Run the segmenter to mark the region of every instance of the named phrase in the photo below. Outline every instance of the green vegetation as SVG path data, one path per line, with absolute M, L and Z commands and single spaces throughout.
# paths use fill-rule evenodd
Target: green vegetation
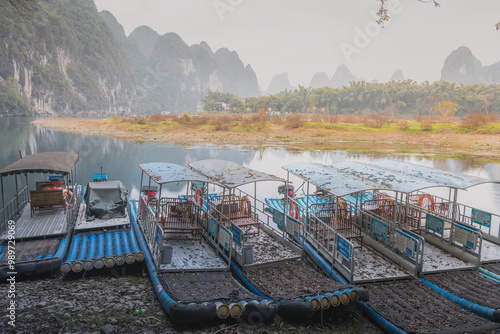
M 119 84 L 121 93 L 128 92 L 130 97 L 134 86 L 134 80 L 121 46 L 98 14 L 93 1 L 89 0 L 74 1 L 68 0 L 59 0 L 15 2 L 17 7 L 7 0 L 0 0 L 0 40 L 5 47 L 0 48 L 0 78 L 6 78 L 18 71 L 19 77 L 16 90 L 20 91 L 22 87 L 31 86 L 31 98 L 50 102 L 52 109 L 59 112 L 66 111 L 87 111 L 109 109 L 110 101 L 105 92 L 112 91 Z M 125 104 L 129 101 L 121 102 L 119 93 L 115 97 L 117 104 Z M 6 109 L 0 107 L 0 113 L 7 113 Z M 6 88 L 1 86 L 2 94 Z
M 431 83 L 426 82 L 421 84 L 411 80 L 400 82 L 378 83 L 352 82 L 350 86 L 335 89 L 327 87 L 323 88 L 311 89 L 300 86 L 295 91 L 285 91 L 277 94 L 246 99 L 242 107 L 234 108 L 235 101 L 239 99 L 228 93 L 210 92 L 203 99 L 205 111 L 221 110 L 219 102 L 223 102 L 229 106 L 224 109 L 229 112 L 238 112 L 242 109 L 247 112 L 268 111 L 274 111 L 282 113 L 291 113 L 295 112 L 330 115 L 351 114 L 367 116 L 377 114 L 389 117 L 393 119 L 399 117 L 405 118 L 426 117 L 430 120 L 437 120 L 450 121 L 452 116 L 463 116 L 481 111 L 487 115 L 500 113 L 500 85 L 492 84 L 458 85 L 442 81 Z
M 0 111 L 4 111 L 5 114 L 11 116 L 18 115 L 29 114 L 29 103 L 27 98 L 24 94 L 20 93 L 17 82 L 12 77 L 8 77 L 6 81 L 2 82 L 0 80 Z

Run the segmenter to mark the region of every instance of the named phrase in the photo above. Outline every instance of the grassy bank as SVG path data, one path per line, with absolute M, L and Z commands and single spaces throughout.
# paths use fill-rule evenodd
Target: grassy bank
M 311 116 L 307 118 L 296 114 L 285 116 L 270 115 L 264 114 L 240 115 L 194 116 L 186 114 L 169 116 L 153 115 L 149 117 L 116 117 L 98 120 L 58 118 L 39 119 L 35 123 L 58 130 L 142 141 L 157 141 L 188 145 L 201 143 L 242 145 L 254 147 L 289 147 L 308 150 L 340 150 L 366 152 L 422 153 L 466 158 L 471 157 L 489 160 L 500 160 L 500 122 L 486 122 L 462 121 L 447 123 L 432 123 L 427 120 L 413 121 L 397 121 L 381 116 L 368 117 L 344 116 Z

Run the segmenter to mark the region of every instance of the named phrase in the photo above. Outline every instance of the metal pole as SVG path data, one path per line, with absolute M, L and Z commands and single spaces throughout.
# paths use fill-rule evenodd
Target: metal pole
M 2 201 L 2 223 L 3 225 L 6 221 L 5 220 L 5 202 L 4 193 L 3 178 L 1 175 L 0 178 L 1 189 Z
M 305 254 L 304 247 L 304 241 L 307 229 L 307 226 L 309 222 L 309 204 L 310 188 L 310 184 L 311 183 L 307 182 L 307 186 L 306 203 L 306 208 L 307 206 L 306 213 L 306 219 L 304 223 L 303 221 L 303 232 L 302 232 L 304 236 L 302 239 L 302 250 L 303 254 Z
M 156 211 L 157 221 L 158 219 L 158 218 L 160 210 L 162 210 L 161 198 L 162 186 L 164 184 L 160 184 L 159 187 L 159 193 L 157 194 L 156 205 Z M 148 199 L 149 197 L 149 192 L 148 194 Z
M 289 176 L 290 172 L 288 170 L 287 172 L 287 182 L 285 183 L 284 198 L 284 204 L 283 213 L 284 211 L 283 231 L 285 231 L 287 223 L 287 215 L 288 197 L 288 192 Z
M 256 206 L 257 202 L 256 196 L 257 188 L 257 182 L 255 182 L 254 185 L 254 209 L 257 214 L 257 210 Z
M 1 192 L 2 196 L 2 208 L 6 207 L 5 206 L 4 190 L 3 179 L 2 175 L 1 177 L 0 175 Z
M 335 205 L 334 222 L 334 231 L 337 232 L 337 225 L 338 213 L 339 197 L 337 196 L 335 196 Z
M 408 220 L 409 216 L 408 218 L 410 211 L 409 202 L 409 198 L 410 194 L 408 193 L 406 193 L 406 199 L 405 216 L 405 224 L 408 224 Z M 421 227 L 419 226 L 418 226 L 419 228 Z
M 14 175 L 15 179 L 16 195 L 16 203 L 17 207 L 16 210 L 16 214 L 19 215 L 19 196 L 18 185 L 17 174 Z
M 358 214 L 359 201 L 361 201 L 364 193 L 364 191 L 362 191 L 356 194 L 355 212 L 354 213 L 354 219 L 355 223 L 361 226 L 361 224 L 358 224 L 358 217 L 357 212 Z
M 141 178 L 139 192 L 139 199 L 141 199 L 141 196 L 143 180 L 144 171 L 142 169 L 141 172 Z
M 231 220 L 231 211 L 233 210 L 231 210 L 232 190 L 234 189 L 230 188 L 229 189 L 229 207 L 228 212 L 229 216 L 228 218 L 230 222 Z
M 397 215 L 396 215 L 398 210 L 396 209 L 399 209 L 398 202 L 398 193 L 396 190 L 395 196 L 395 200 L 393 210 L 394 215 L 393 220 L 394 226 L 396 223 L 397 219 Z
M 454 197 L 453 201 L 452 216 L 452 222 L 456 220 L 456 209 L 458 193 L 458 188 L 454 188 Z

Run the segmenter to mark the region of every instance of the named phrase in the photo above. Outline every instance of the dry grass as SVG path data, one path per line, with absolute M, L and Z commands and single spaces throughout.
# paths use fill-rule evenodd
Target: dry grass
M 363 120 L 362 124 L 368 127 L 373 128 L 381 128 L 385 125 L 391 124 L 391 120 L 387 117 L 380 115 L 371 115 L 373 116 L 363 118 Z
M 461 121 L 461 126 L 465 128 L 474 129 L 494 123 L 497 121 L 496 115 L 492 114 L 487 115 L 481 112 L 477 112 L 475 113 L 467 114 Z
M 339 123 L 314 122 L 310 127 L 299 114 L 269 116 L 252 114 L 229 114 L 227 115 L 208 115 L 192 116 L 189 121 L 182 115 L 143 117 L 116 117 L 100 120 L 57 118 L 39 119 L 36 123 L 59 130 L 142 141 L 157 141 L 188 145 L 200 143 L 246 145 L 250 146 L 273 145 L 306 149 L 360 151 L 385 151 L 405 153 L 420 152 L 484 156 L 500 158 L 500 124 L 494 123 L 486 132 L 484 127 L 477 130 L 464 131 L 462 126 L 449 124 L 445 127 L 438 123 L 434 125 L 425 118 L 421 118 L 421 126 L 412 126 L 406 121 L 384 126 L 388 122 L 387 118 L 372 118 L 363 125 L 363 116 L 330 116 Z M 466 124 L 483 124 L 474 118 L 475 122 L 469 122 Z M 360 122 L 348 124 L 356 119 Z
M 408 121 L 401 121 L 397 123 L 396 126 L 399 130 L 404 131 L 409 130 L 409 125 Z
M 304 122 L 300 113 L 294 113 L 289 115 L 286 118 L 286 127 L 291 129 L 295 129 L 300 128 L 303 124 Z

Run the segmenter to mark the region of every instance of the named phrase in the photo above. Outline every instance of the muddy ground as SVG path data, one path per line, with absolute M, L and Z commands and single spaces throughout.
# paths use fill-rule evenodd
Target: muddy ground
M 312 320 L 303 324 L 285 321 L 278 317 L 268 324 L 249 325 L 237 320 L 221 321 L 193 326 L 173 324 L 164 312 L 154 293 L 148 277 L 143 275 L 143 268 L 136 268 L 130 274 L 117 270 L 112 270 L 104 275 L 91 277 L 45 278 L 38 280 L 18 280 L 15 285 L 15 328 L 9 325 L 8 310 L 10 299 L 8 295 L 9 285 L 4 283 L 0 285 L 0 332 L 11 333 L 180 333 L 307 333 L 315 332 L 330 333 L 383 333 L 359 313 L 356 307 L 352 305 L 325 311 L 322 315 L 318 313 Z M 136 314 L 139 309 L 142 314 Z

